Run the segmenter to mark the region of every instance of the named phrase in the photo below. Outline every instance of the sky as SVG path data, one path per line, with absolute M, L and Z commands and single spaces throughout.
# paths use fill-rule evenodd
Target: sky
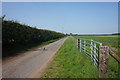
M 110 33 L 114 33 L 118 32 L 118 3 L 116 2 L 3 2 L 2 5 L 2 15 L 6 15 L 5 19 L 8 20 L 14 20 L 19 22 L 23 24 L 30 25 L 28 26 L 36 27 L 40 29 L 46 29 L 55 31 L 60 32 L 66 33 L 83 34 L 99 34 Z

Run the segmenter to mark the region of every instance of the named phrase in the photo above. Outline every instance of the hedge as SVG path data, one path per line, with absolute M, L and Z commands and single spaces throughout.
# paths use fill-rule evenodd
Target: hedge
M 51 40 L 63 37 L 66 35 L 63 34 L 58 32 L 47 30 L 39 29 L 32 27 L 22 24 L 19 23 L 14 21 L 7 20 L 3 20 L 2 23 L 2 43 L 3 57 L 5 53 L 4 53 L 7 49 L 8 51 L 10 50 L 17 46 L 22 45 L 24 46 L 25 45 L 29 44 L 40 43 Z

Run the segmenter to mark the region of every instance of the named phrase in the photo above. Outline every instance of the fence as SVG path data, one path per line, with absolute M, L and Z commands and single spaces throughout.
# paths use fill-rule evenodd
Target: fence
M 77 43 L 78 41 L 78 50 L 79 48 L 81 53 L 82 49 L 85 53 L 87 53 L 88 56 L 90 56 L 96 66 L 98 66 L 98 47 L 103 45 L 102 44 L 102 43 L 97 42 L 93 40 L 87 39 L 78 39 Z
M 108 58 L 109 54 L 116 60 L 117 60 L 119 64 L 120 62 L 120 58 L 112 52 L 109 48 L 110 47 L 104 46 L 102 46 L 102 43 L 94 41 L 94 40 L 89 39 L 85 39 L 79 38 L 77 41 L 77 46 L 80 51 L 80 52 L 84 52 L 85 53 L 90 57 L 91 57 L 92 61 L 93 59 L 94 65 L 98 67 L 98 77 L 101 78 L 107 78 L 108 76 Z

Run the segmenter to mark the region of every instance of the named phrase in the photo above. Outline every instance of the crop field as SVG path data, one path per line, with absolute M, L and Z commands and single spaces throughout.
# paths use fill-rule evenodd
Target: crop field
M 73 36 L 77 39 L 78 38 L 91 39 L 95 40 L 96 41 L 100 42 L 104 45 L 106 45 L 113 48 L 116 48 L 116 52 L 119 46 L 120 48 L 120 45 L 118 45 L 118 40 L 119 38 L 120 40 L 120 36 L 118 39 L 118 36 L 116 35 L 112 35 L 114 36 L 111 35 L 109 36 Z
M 46 73 L 43 74 L 42 78 L 97 78 L 98 76 L 97 68 L 93 63 L 93 62 L 90 57 L 86 56 L 86 53 L 82 53 L 81 51 L 81 54 L 77 48 L 77 39 L 80 38 L 88 39 L 92 39 L 98 42 L 100 42 L 104 45 L 109 46 L 112 51 L 117 55 L 119 55 L 118 53 L 118 49 L 120 45 L 118 45 L 118 36 L 114 35 L 112 37 L 112 35 L 110 36 L 71 36 L 66 40 L 62 46 L 58 51 L 54 57 L 53 61 L 47 70 Z M 108 75 L 109 78 L 118 78 L 119 76 L 118 65 L 119 65 L 118 63 L 113 57 L 109 56 L 109 60 Z

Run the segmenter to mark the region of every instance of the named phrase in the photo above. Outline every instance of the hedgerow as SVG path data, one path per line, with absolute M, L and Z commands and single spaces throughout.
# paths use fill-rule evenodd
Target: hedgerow
M 12 49 L 15 49 L 13 48 L 20 45 L 24 45 L 22 46 L 29 44 L 40 43 L 51 40 L 63 37 L 65 36 L 64 34 L 57 32 L 48 30 L 38 29 L 34 27 L 26 26 L 28 25 L 21 24 L 15 21 L 5 20 L 3 20 L 2 23 L 2 46 L 3 56 L 4 56 L 6 51 L 8 51 Z

